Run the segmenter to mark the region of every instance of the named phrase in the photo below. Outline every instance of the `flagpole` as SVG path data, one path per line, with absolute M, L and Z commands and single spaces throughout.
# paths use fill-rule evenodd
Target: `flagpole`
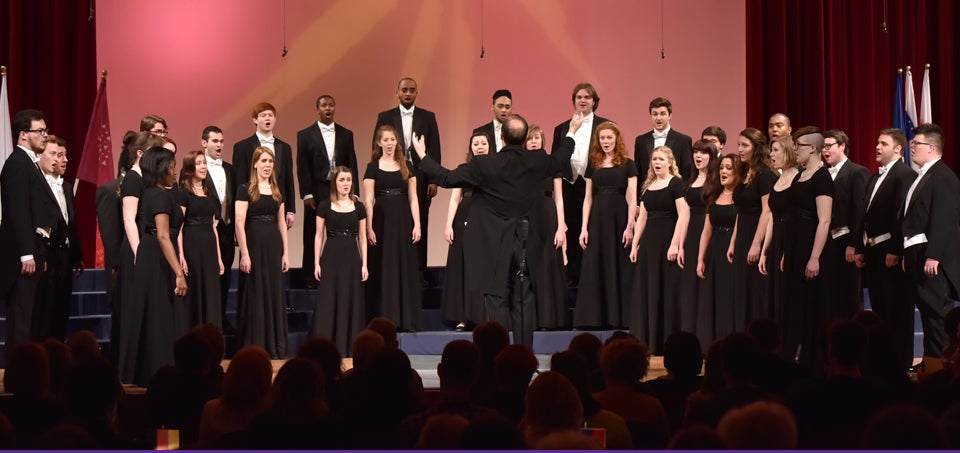
M 7 67 L 5 66 L 0 66 L 0 76 L 6 77 L 5 76 L 7 75 Z

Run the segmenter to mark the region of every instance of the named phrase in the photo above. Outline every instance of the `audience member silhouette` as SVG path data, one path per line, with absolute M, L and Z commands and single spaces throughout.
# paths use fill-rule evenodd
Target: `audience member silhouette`
M 779 403 L 763 401 L 758 401 L 742 407 L 731 409 L 718 422 L 717 432 L 727 448 L 737 450 L 789 450 L 797 448 L 798 433 L 796 421 L 789 409 Z
M 907 404 L 898 404 L 882 410 L 870 418 L 866 427 L 863 438 L 862 448 L 869 450 L 940 450 L 948 447 L 947 435 L 938 421 L 929 411 L 919 406 Z
M 493 406 L 501 415 L 518 424 L 523 417 L 525 408 L 524 399 L 532 377 L 537 372 L 539 363 L 531 348 L 521 344 L 511 344 L 504 348 L 497 356 L 494 367 L 494 374 L 497 387 L 493 400 Z
M 569 431 L 573 431 L 579 433 L 583 423 L 583 409 L 577 392 L 573 385 L 559 373 L 548 371 L 538 375 L 530 385 L 524 399 L 524 415 L 520 425 L 527 448 L 535 448 L 541 439 L 551 434 Z
M 551 357 L 551 371 L 558 372 L 569 380 L 576 389 L 583 408 L 584 427 L 591 428 L 602 428 L 606 430 L 606 448 L 619 450 L 626 449 L 633 449 L 633 442 L 631 434 L 623 418 L 612 412 L 601 408 L 598 402 L 593 398 L 589 381 L 589 372 L 584 359 L 578 354 L 572 351 L 555 352 Z
M 646 392 L 655 397 L 661 402 L 667 414 L 671 433 L 681 427 L 688 397 L 703 386 L 703 378 L 699 376 L 703 363 L 703 354 L 698 337 L 692 333 L 680 331 L 669 335 L 664 344 L 664 354 L 663 359 L 667 374 L 646 382 L 644 387 Z
M 232 358 L 223 379 L 221 397 L 206 402 L 202 412 L 199 436 L 199 444 L 201 448 L 243 448 L 248 446 L 248 430 L 254 418 L 265 410 L 267 395 L 270 389 L 273 371 L 270 356 L 261 346 L 249 345 L 240 349 Z
M 477 380 L 473 393 L 473 400 L 478 404 L 492 407 L 492 402 L 496 389 L 496 383 L 494 375 L 494 365 L 496 357 L 506 346 L 510 344 L 509 333 L 503 325 L 495 321 L 487 321 L 479 324 L 474 328 L 472 334 L 473 342 L 479 350 L 480 358 Z
M 297 357 L 312 360 L 318 364 L 322 369 L 324 381 L 325 400 L 331 412 L 338 415 L 343 413 L 347 404 L 342 380 L 343 372 L 343 362 L 341 354 L 335 343 L 328 338 L 310 337 L 303 343 L 298 351 Z
M 590 388 L 592 393 L 605 389 L 605 384 L 602 371 L 600 365 L 600 354 L 603 344 L 597 336 L 591 333 L 584 332 L 579 334 L 572 338 L 567 349 L 580 355 L 585 361 L 587 365 L 590 381 Z

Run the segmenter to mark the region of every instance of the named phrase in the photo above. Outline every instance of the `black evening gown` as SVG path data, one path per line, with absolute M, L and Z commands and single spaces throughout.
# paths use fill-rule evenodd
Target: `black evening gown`
M 330 200 L 324 200 L 317 204 L 317 216 L 325 219 L 324 227 L 326 236 L 320 261 L 321 275 L 317 288 L 318 297 L 314 311 L 311 334 L 315 336 L 326 337 L 335 342 L 340 350 L 349 355 L 353 339 L 366 325 L 362 278 L 362 260 L 358 243 L 359 221 L 366 219 L 366 210 L 361 202 L 354 202 L 354 210 L 350 212 L 338 212 L 331 209 Z
M 533 279 L 534 290 L 536 295 L 536 324 L 539 329 L 558 329 L 570 327 L 570 320 L 566 274 L 563 261 L 563 250 L 554 245 L 554 238 L 558 225 L 556 204 L 553 198 L 553 178 L 545 179 L 543 186 L 544 190 L 541 201 L 537 227 L 542 243 L 539 269 Z
M 678 215 L 675 201 L 684 197 L 684 184 L 679 178 L 673 177 L 666 187 L 656 190 L 646 190 L 641 196 L 641 201 L 647 212 L 647 219 L 638 246 L 637 261 L 635 269 L 633 291 L 633 303 L 630 327 L 631 333 L 639 338 L 649 346 L 651 353 L 661 355 L 665 337 L 679 328 L 679 311 L 677 307 L 680 279 L 680 269 L 676 262 L 668 262 L 668 252 L 676 226 Z
M 789 191 L 790 201 L 794 208 L 795 221 L 790 236 L 785 240 L 787 259 L 789 264 L 785 264 L 788 290 L 785 307 L 783 331 L 783 352 L 791 359 L 796 355 L 797 347 L 801 345 L 800 356 L 801 365 L 815 368 L 821 361 L 820 339 L 824 322 L 828 319 L 828 309 L 825 305 L 829 299 L 823 273 L 823 255 L 820 260 L 821 272 L 817 277 L 807 280 L 805 276 L 805 270 L 813 249 L 818 221 L 816 202 L 817 196 L 828 196 L 832 198 L 834 194 L 833 181 L 826 167 L 821 167 L 806 181 L 799 181 L 800 174 L 795 178 Z
M 781 259 L 785 253 L 785 239 L 791 236 L 791 222 L 793 222 L 793 206 L 789 196 L 792 186 L 782 191 L 771 190 L 768 201 L 771 212 L 771 219 L 773 223 L 772 234 L 767 252 L 768 286 L 772 310 L 770 316 L 778 325 L 783 326 L 785 321 L 784 316 L 784 306 L 787 302 L 787 281 L 784 273 L 780 268 Z M 789 265 L 785 261 L 784 266 Z
M 697 257 L 699 252 L 700 239 L 703 229 L 705 217 L 705 203 L 703 199 L 703 187 L 687 187 L 684 197 L 689 207 L 690 212 L 686 235 L 683 245 L 684 255 L 684 266 L 681 270 L 680 296 L 679 303 L 679 326 L 680 330 L 691 333 L 696 331 L 697 321 L 697 314 L 701 281 L 696 272 Z
M 188 326 L 192 327 L 207 323 L 222 327 L 220 288 L 220 279 L 218 257 L 218 242 L 213 229 L 213 218 L 217 215 L 218 205 L 213 196 L 198 196 L 188 189 L 181 189 L 179 203 L 185 210 L 183 232 L 183 254 L 187 264 L 187 282 L 189 290 L 186 297 L 188 317 Z
M 734 202 L 738 210 L 737 235 L 735 239 L 734 258 L 735 272 L 734 276 L 735 290 L 735 300 L 738 304 L 735 314 L 735 331 L 744 331 L 748 323 L 755 318 L 770 316 L 768 279 L 759 272 L 758 263 L 748 264 L 747 259 L 759 222 L 762 211 L 762 196 L 769 194 L 777 178 L 773 171 L 763 165 L 758 173 L 750 183 L 737 187 L 734 192 Z
M 176 277 L 161 249 L 157 235 L 155 215 L 163 213 L 169 215 L 169 232 L 174 251 L 178 254 L 177 238 L 184 218 L 178 202 L 178 189 L 165 189 L 157 187 L 149 187 L 144 189 L 140 204 L 145 226 L 138 251 L 135 268 L 136 297 L 144 303 L 139 319 L 133 319 L 131 326 L 139 331 L 138 341 L 134 344 L 137 356 L 133 383 L 145 387 L 156 371 L 162 367 L 174 364 L 174 343 L 188 331 L 186 305 L 183 298 L 174 295 Z
M 466 287 L 466 279 L 465 268 L 467 258 L 465 254 L 464 240 L 468 215 L 472 201 L 473 188 L 463 188 L 461 201 L 458 205 L 453 221 L 454 241 L 449 247 L 446 266 L 442 301 L 441 306 L 441 313 L 444 321 L 455 325 L 460 322 L 479 323 L 485 320 L 482 294 L 468 291 Z
M 139 323 L 144 311 L 144 302 L 136 297 L 135 268 L 135 255 L 122 224 L 122 199 L 130 196 L 141 202 L 144 189 L 141 175 L 133 170 L 127 170 L 120 186 L 121 210 L 121 224 L 122 238 L 118 269 L 118 300 L 113 304 L 111 316 L 120 320 L 117 324 L 119 331 L 117 338 L 120 345 L 111 345 L 117 350 L 118 370 L 122 383 L 133 383 L 137 372 L 137 359 L 139 355 L 138 349 L 140 338 Z M 138 206 L 136 217 L 136 222 L 138 233 L 142 241 L 144 227 L 142 209 Z
M 630 249 L 622 246 L 622 237 L 627 225 L 629 212 L 625 196 L 629 178 L 637 176 L 638 171 L 634 162 L 629 159 L 622 166 L 594 168 L 589 164 L 584 177 L 592 180 L 593 200 L 588 222 L 588 244 L 582 255 L 580 278 L 574 315 L 574 326 L 593 328 L 622 328 L 630 322 L 631 302 L 634 279 L 633 266 L 629 259 Z
M 714 204 L 709 207 L 709 215 L 712 228 L 712 233 L 709 245 L 704 257 L 705 277 L 702 281 L 698 308 L 696 332 L 704 348 L 715 340 L 726 336 L 735 331 L 735 313 L 736 307 L 734 296 L 734 264 L 727 261 L 727 254 L 737 217 L 737 210 L 734 204 Z
M 418 246 L 412 242 L 413 219 L 407 192 L 408 182 L 403 179 L 400 171 L 389 172 L 379 169 L 378 162 L 369 162 L 363 178 L 375 181 L 375 203 L 373 207 L 373 229 L 378 244 L 368 246 L 368 268 L 370 272 L 366 295 L 368 316 L 384 316 L 394 321 L 401 331 L 420 331 L 422 291 L 418 260 Z
M 244 227 L 248 252 L 251 263 L 251 270 L 249 274 L 240 271 L 240 283 L 238 295 L 237 338 L 240 345 L 256 344 L 264 348 L 273 359 L 280 359 L 286 357 L 287 341 L 287 319 L 284 300 L 284 283 L 282 269 L 283 244 L 276 217 L 279 209 L 279 203 L 269 194 L 261 194 L 257 202 L 251 202 L 248 191 L 249 183 L 244 183 L 237 190 L 236 201 L 247 201 L 248 205 Z

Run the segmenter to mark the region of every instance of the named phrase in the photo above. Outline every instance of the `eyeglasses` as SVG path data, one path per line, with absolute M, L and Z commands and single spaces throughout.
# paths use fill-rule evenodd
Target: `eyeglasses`
M 797 142 L 796 147 L 799 151 L 800 148 L 807 147 L 816 148 L 816 145 L 814 144 L 801 143 Z
M 824 143 L 824 149 L 830 148 L 834 146 L 837 146 L 838 144 L 837 142 L 834 142 L 830 143 Z
M 45 128 L 44 129 L 40 129 L 28 130 L 25 132 L 32 133 L 36 133 L 42 136 L 48 135 L 49 130 Z
M 934 146 L 930 143 L 917 141 L 915 140 L 909 142 L 910 147 L 914 147 L 918 145 Z
M 151 130 L 150 133 L 160 136 L 167 136 L 165 135 L 169 132 L 168 131 L 167 129 L 159 129 L 157 130 Z

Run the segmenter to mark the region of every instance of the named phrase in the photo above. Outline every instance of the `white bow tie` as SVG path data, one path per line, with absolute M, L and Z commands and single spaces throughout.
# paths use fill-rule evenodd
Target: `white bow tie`
M 324 125 L 320 125 L 320 128 L 321 132 L 334 132 L 335 130 L 335 126 L 333 125 L 328 126 Z
M 659 132 L 655 130 L 653 132 L 653 137 L 656 139 L 663 138 L 663 139 L 667 138 L 668 135 L 668 131 L 660 132 Z
M 401 110 L 401 116 L 404 117 L 412 117 L 413 113 L 414 113 L 412 110 L 408 111 Z
M 53 185 L 62 187 L 63 182 L 63 178 L 57 178 L 55 179 L 48 175 L 44 175 L 49 183 Z
M 270 145 L 274 144 L 274 139 L 276 138 L 272 136 L 268 138 L 262 138 L 260 139 L 261 145 L 272 144 Z
M 215 167 L 222 167 L 222 159 L 209 159 L 208 157 L 207 164 L 208 166 Z
M 828 170 L 830 173 L 834 175 L 838 173 L 839 172 L 839 168 L 835 167 L 829 167 Z
M 883 175 L 886 173 L 887 169 L 888 168 L 884 166 L 880 166 L 878 170 L 879 170 L 879 175 Z

